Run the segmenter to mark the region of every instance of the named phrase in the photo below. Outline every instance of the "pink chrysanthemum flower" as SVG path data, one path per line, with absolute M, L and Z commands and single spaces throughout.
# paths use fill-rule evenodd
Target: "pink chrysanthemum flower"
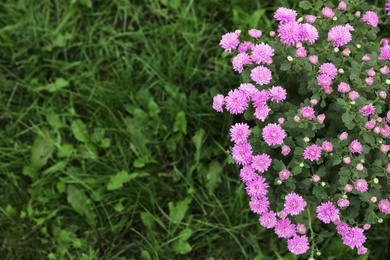
M 244 112 L 247 109 L 248 105 L 248 99 L 245 93 L 245 92 L 242 91 L 238 89 L 233 89 L 235 90 L 230 90 L 228 94 L 225 98 L 226 109 L 232 114 L 240 114 Z
M 268 115 L 271 110 L 268 106 L 269 105 L 264 104 L 263 106 L 256 107 L 255 110 L 254 116 L 259 120 L 263 122 L 264 122 Z
M 329 88 L 332 82 L 332 78 L 329 76 L 325 74 L 320 74 L 322 75 L 317 76 L 317 81 L 318 83 L 321 87 L 323 89 Z
M 348 97 L 349 95 L 349 99 L 354 100 L 360 97 L 360 94 L 359 93 L 355 91 L 351 91 L 350 93 L 349 91 Z
M 278 29 L 280 40 L 283 44 L 290 45 L 294 45 L 295 43 L 300 41 L 301 30 L 302 30 L 301 26 L 302 25 L 295 21 L 291 21 L 293 22 L 288 22 L 280 25 Z
M 245 93 L 247 97 L 252 98 L 253 98 L 254 94 L 259 91 L 257 89 L 253 84 L 249 83 L 241 83 L 238 89 L 244 91 L 244 93 Z
M 374 69 L 372 68 L 368 69 L 370 70 L 366 70 L 368 76 L 371 77 L 375 76 L 375 74 L 376 74 Z
M 324 7 L 322 10 L 322 14 L 323 14 L 325 18 L 332 18 L 334 15 L 334 13 L 332 9 L 328 7 Z
M 252 159 L 252 148 L 250 144 L 248 143 L 238 143 L 240 144 L 235 144 L 233 148 L 232 149 L 232 157 L 235 161 L 237 164 L 244 165 L 251 163 Z
M 225 97 L 221 94 L 219 94 L 213 97 L 213 106 L 212 104 L 213 109 L 217 111 L 218 112 L 223 112 L 223 108 L 222 107 L 225 103 Z
M 249 31 L 248 29 L 248 33 L 252 38 L 256 39 L 259 39 L 262 35 L 262 31 L 260 30 L 254 29 L 250 29 Z
M 382 126 L 382 125 L 379 126 L 380 132 L 381 135 L 385 137 L 388 137 L 390 134 L 390 126 L 386 124 L 387 125 Z
M 304 209 L 307 204 L 305 200 L 299 195 L 295 193 L 291 193 L 287 195 L 286 194 L 285 200 L 284 209 L 288 214 L 293 215 L 299 215 Z
M 303 150 L 303 155 L 304 159 L 308 159 L 312 161 L 318 161 L 321 156 L 321 147 L 320 147 L 315 144 L 314 144 L 305 148 L 304 152 Z
M 363 147 L 361 143 L 356 139 L 352 141 L 349 147 L 349 150 L 353 153 L 357 153 L 361 154 L 363 150 Z
M 344 208 L 349 206 L 350 203 L 349 200 L 341 198 L 339 198 L 337 203 L 340 208 Z
M 269 91 L 271 100 L 276 101 L 277 103 L 286 99 L 287 92 L 286 91 L 283 87 L 279 86 L 273 86 Z
M 276 213 L 274 211 L 270 211 L 270 212 L 263 213 L 263 215 L 259 218 L 260 224 L 264 227 L 268 229 L 271 228 L 275 227 L 277 221 L 276 217 Z
M 272 56 L 274 56 L 274 50 L 271 46 L 267 44 L 261 43 L 262 44 L 257 44 L 252 47 L 252 53 L 251 57 L 254 62 L 258 64 L 264 63 L 262 64 L 264 64 L 271 59 L 272 59 Z
M 386 14 L 390 16 L 390 0 L 388 0 L 385 6 L 385 10 L 389 12 Z
M 344 222 L 341 222 L 336 225 L 336 227 L 337 233 L 343 236 L 349 233 L 350 229 L 351 229 L 348 225 L 348 224 Z
M 275 226 L 275 230 L 274 230 L 276 234 L 279 238 L 288 238 L 292 237 L 295 233 L 295 225 L 291 223 L 290 219 L 286 218 L 284 219 L 278 220 Z
M 281 180 L 285 180 L 288 179 L 291 174 L 291 172 L 289 170 L 285 169 L 281 170 L 279 173 L 279 177 Z
M 306 233 L 306 229 L 305 224 L 297 224 L 296 228 L 296 232 L 301 234 L 305 234 Z
M 373 27 L 377 27 L 379 20 L 378 16 L 375 12 L 371 11 L 367 11 L 363 16 L 362 19 L 365 23 L 372 26 Z
M 306 15 L 306 18 L 305 16 L 307 23 L 312 24 L 316 21 L 316 16 L 312 15 Z
M 378 60 L 389 60 L 390 62 L 390 45 L 387 45 L 381 48 L 380 49 L 380 58 L 379 56 Z
M 297 49 L 296 52 L 296 57 L 298 58 L 302 58 L 307 56 L 306 49 L 303 47 L 301 47 Z
M 345 28 L 346 28 L 350 31 L 354 31 L 353 25 L 352 27 L 351 25 L 347 23 L 346 25 L 345 23 Z
M 260 215 L 265 213 L 268 212 L 269 204 L 268 198 L 266 197 L 261 198 L 261 199 L 253 197 L 252 197 L 250 202 L 249 203 L 249 204 L 251 211 L 257 214 L 261 214 Z
M 319 68 L 319 72 L 323 74 L 327 75 L 333 79 L 337 76 L 338 72 L 337 69 L 334 64 L 330 63 L 323 63 Z
M 240 169 L 240 177 L 243 182 L 249 182 L 255 180 L 258 176 L 258 174 L 256 173 L 254 168 L 249 164 L 245 165 Z
M 368 184 L 366 180 L 362 179 L 358 179 L 358 181 L 357 179 L 354 185 L 355 189 L 361 192 L 366 192 L 368 189 Z
M 352 249 L 354 249 L 354 247 L 360 248 L 362 245 L 366 240 L 366 238 L 363 233 L 365 231 L 361 228 L 355 227 L 349 229 L 349 232 L 342 236 L 343 243 L 348 246 Z
M 231 52 L 232 49 L 236 49 L 236 48 L 239 44 L 238 34 L 234 32 L 231 32 L 223 35 L 219 45 L 226 51 L 224 52 Z
M 286 8 L 281 7 L 277 9 L 273 17 L 281 23 L 285 23 L 293 21 L 295 21 L 297 14 L 298 13 L 294 10 Z
M 368 104 L 370 105 L 367 105 L 360 109 L 360 111 L 363 115 L 364 116 L 368 116 L 374 114 L 375 110 L 375 108 L 372 104 Z
M 385 66 L 380 69 L 381 74 L 386 75 L 390 73 L 390 69 L 387 65 Z
M 240 73 L 242 73 L 244 66 L 244 65 L 248 65 L 252 64 L 252 61 L 248 54 L 244 52 L 245 53 L 240 53 L 237 55 L 232 59 L 232 63 L 234 71 L 236 71 Z
M 252 70 L 250 75 L 252 80 L 256 82 L 257 84 L 262 85 L 269 84 L 272 78 L 272 75 L 271 70 L 263 66 L 258 66 L 253 69 Z
M 376 120 L 374 119 L 372 119 L 368 121 L 365 123 L 365 128 L 369 130 L 373 129 L 374 128 L 376 124 Z
M 307 41 L 312 44 L 318 39 L 318 31 L 313 25 L 306 23 L 308 24 L 302 24 L 301 27 L 301 32 L 300 37 L 302 41 Z
M 302 107 L 300 111 L 303 117 L 307 119 L 311 120 L 315 117 L 315 113 L 314 108 L 313 108 L 309 106 L 304 106 L 306 107 Z
M 390 145 L 386 145 L 382 144 L 380 148 L 380 151 L 383 153 L 388 153 L 390 150 Z
M 287 242 L 288 246 L 288 250 L 292 253 L 296 255 L 298 255 L 306 253 L 308 251 L 309 247 L 308 237 L 306 236 L 301 236 L 295 235 L 292 239 L 288 239 Z
M 268 90 L 266 89 L 262 89 L 264 90 L 258 91 L 253 95 L 252 99 L 254 107 L 260 107 L 265 105 L 266 103 L 270 98 L 270 94 Z
M 316 210 L 317 214 L 317 218 L 321 220 L 323 222 L 327 224 L 329 224 L 332 220 L 332 222 L 339 218 L 339 209 L 335 208 L 332 203 L 333 202 L 328 201 L 328 202 L 323 203 L 322 202 L 320 206 L 317 206 Z
M 390 214 L 390 203 L 387 199 L 383 199 L 378 203 L 378 207 L 381 212 L 386 214 Z
M 240 44 L 237 49 L 239 53 L 242 53 L 247 51 L 251 49 L 254 45 L 253 43 L 246 41 L 245 41 L 241 43 Z
M 370 77 L 369 77 L 365 79 L 365 83 L 370 86 L 374 83 L 374 78 Z
M 286 136 L 286 134 L 284 130 L 282 129 L 280 125 L 272 123 L 269 124 L 263 128 L 262 135 L 265 142 L 270 146 L 283 144 L 283 141 Z
M 350 91 L 351 89 L 349 85 L 350 84 L 348 84 L 344 82 L 340 82 L 338 86 L 338 91 L 341 93 L 346 93 Z
M 261 198 L 265 196 L 266 195 L 268 191 L 267 189 L 269 186 L 267 183 L 265 178 L 261 176 L 259 176 L 254 180 L 246 183 L 246 190 L 247 194 L 251 197 L 257 198 Z
M 386 122 L 390 123 L 390 110 L 389 110 L 386 115 Z
M 231 141 L 235 142 L 236 143 L 243 143 L 247 141 L 247 137 L 249 136 L 251 132 L 249 129 L 249 125 L 245 123 L 237 123 L 231 127 L 230 130 Z
M 328 40 L 332 41 L 334 47 L 339 47 L 348 44 L 352 39 L 352 35 L 348 29 L 343 26 L 339 25 L 332 27 L 331 29 L 328 33 Z
M 345 2 L 343 1 L 341 1 L 338 6 L 338 10 L 342 10 L 341 11 L 346 9 L 347 6 Z
M 326 152 L 331 152 L 333 151 L 333 147 L 332 143 L 328 141 L 324 141 L 322 145 L 322 149 Z
M 268 170 L 268 169 L 272 162 L 272 160 L 268 154 L 260 154 L 262 155 L 257 155 L 252 157 L 252 164 L 251 164 L 254 169 L 262 173 Z
M 318 60 L 318 56 L 314 55 L 310 56 L 309 57 L 310 64 L 311 62 L 313 65 L 317 64 Z
M 289 146 L 285 145 L 284 146 L 283 144 L 281 153 L 285 156 L 286 156 L 290 153 L 291 149 Z
M 362 246 L 358 247 L 357 246 L 357 251 L 358 255 L 362 255 L 366 253 L 367 253 L 368 249 L 366 247 Z

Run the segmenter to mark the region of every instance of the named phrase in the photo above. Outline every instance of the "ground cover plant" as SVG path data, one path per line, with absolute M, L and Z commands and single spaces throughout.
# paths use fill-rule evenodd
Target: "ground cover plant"
M 235 87 L 240 78 L 222 58 L 219 43 L 221 33 L 234 29 L 259 28 L 269 32 L 275 23 L 271 17 L 279 5 L 299 10 L 298 4 L 280 0 L 274 1 L 150 1 L 130 0 L 99 1 L 83 0 L 55 1 L 9 0 L 0 3 L 0 150 L 0 259 L 247 259 L 297 259 L 273 234 L 258 224 L 258 219 L 247 206 L 249 201 L 238 178 L 238 167 L 227 158 L 228 134 L 231 125 L 243 119 L 222 114 L 216 115 L 211 106 L 213 96 Z M 322 245 L 324 257 L 356 257 L 355 253 L 346 250 L 338 239 L 325 236 Z M 388 242 L 388 224 L 386 220 L 379 229 L 371 228 L 367 247 Z M 369 253 L 376 259 L 386 256 L 386 246 Z

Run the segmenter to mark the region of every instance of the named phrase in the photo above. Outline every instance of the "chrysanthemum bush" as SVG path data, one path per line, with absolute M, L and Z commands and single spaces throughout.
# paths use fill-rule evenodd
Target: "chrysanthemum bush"
M 346 246 L 357 249 L 358 254 L 367 253 L 365 232 L 372 224 L 381 223 L 390 213 L 390 162 L 389 157 L 390 115 L 388 98 L 390 81 L 390 46 L 387 38 L 377 39 L 378 25 L 381 19 L 388 24 L 389 3 L 381 9 L 360 1 L 340 2 L 337 7 L 330 3 L 302 1 L 299 6 L 309 13 L 301 14 L 294 10 L 281 7 L 273 14 L 279 25 L 274 31 L 264 32 L 258 29 L 250 29 L 247 34 L 238 30 L 223 35 L 220 44 L 227 55 L 232 55 L 232 69 L 242 75 L 242 83 L 224 95 L 220 93 L 214 97 L 213 108 L 219 112 L 226 111 L 233 115 L 241 115 L 242 121 L 231 126 L 230 137 L 233 144 L 231 151 L 232 160 L 240 166 L 240 177 L 250 198 L 249 206 L 252 212 L 259 215 L 260 225 L 273 230 L 279 238 L 287 239 L 288 250 L 295 254 L 320 254 L 318 244 L 323 240 L 325 231 L 329 234 L 338 234 Z

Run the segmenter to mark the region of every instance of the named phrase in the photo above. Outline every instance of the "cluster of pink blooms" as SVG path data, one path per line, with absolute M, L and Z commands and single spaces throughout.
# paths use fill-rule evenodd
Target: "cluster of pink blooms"
M 270 209 L 270 202 L 267 196 L 270 186 L 264 176 L 274 161 L 267 153 L 255 154 L 249 140 L 251 133 L 249 125 L 245 123 L 235 123 L 230 130 L 230 138 L 234 145 L 232 149 L 232 157 L 237 164 L 241 166 L 240 177 L 245 184 L 246 193 L 250 196 L 249 206 L 252 212 L 259 215 L 259 223 L 267 229 L 273 228 L 278 238 L 286 238 L 289 251 L 295 254 L 304 254 L 309 248 L 309 241 L 304 224 L 294 224 L 289 217 L 301 214 L 307 205 L 305 199 L 297 193 L 289 193 L 284 198 L 284 207 L 279 213 Z M 242 114 L 250 107 L 254 108 L 254 117 L 264 123 L 271 111 L 269 102 L 282 103 L 287 97 L 287 90 L 280 86 L 267 87 L 273 80 L 271 66 L 276 49 L 265 42 L 257 42 L 263 35 L 262 30 L 252 29 L 247 32 L 254 39 L 253 43 L 246 41 L 240 42 L 239 38 L 241 31 L 230 32 L 222 36 L 220 46 L 227 52 L 237 51 L 231 63 L 235 72 L 241 73 L 248 67 L 252 83 L 243 83 L 236 89 L 230 90 L 226 96 L 219 94 L 213 98 L 213 108 L 220 113 L 225 108 L 231 114 Z M 343 243 L 353 249 L 357 248 L 358 255 L 368 252 L 363 244 L 366 240 L 363 232 L 371 227 L 367 223 L 362 227 L 351 227 L 340 219 L 340 210 L 349 207 L 350 203 L 345 194 L 354 190 L 364 193 L 369 191 L 370 185 L 364 178 L 354 178 L 352 184 L 348 183 L 343 187 L 344 197 L 337 200 L 337 207 L 330 201 L 324 202 L 316 208 L 317 218 L 322 222 L 327 224 L 334 223 Z M 298 12 L 287 8 L 278 8 L 273 17 L 278 21 L 278 36 L 281 43 L 296 48 L 295 54 L 297 58 L 305 58 L 309 54 L 304 44 L 313 44 L 318 40 L 319 34 L 314 24 L 317 18 L 313 15 L 306 15 L 306 23 L 301 23 L 303 19 L 297 19 Z M 302 106 L 299 111 L 301 117 L 297 115 L 292 118 L 279 117 L 278 122 L 265 123 L 260 134 L 265 144 L 276 149 L 281 148 L 281 153 L 284 157 L 290 154 L 292 148 L 284 142 L 288 134 L 282 127 L 286 119 L 297 122 L 316 119 L 312 124 L 323 124 L 326 115 L 322 114 L 317 116 L 314 108 L 318 103 L 318 99 L 312 99 L 309 106 Z M 317 82 L 328 96 L 333 92 L 332 83 L 338 82 L 336 94 L 348 97 L 352 105 L 360 96 L 359 92 L 351 89 L 355 86 L 337 78 L 343 71 L 330 62 L 323 62 L 318 68 Z M 385 137 L 390 136 L 390 110 L 385 117 L 377 117 L 374 104 L 365 101 L 365 105 L 359 107 L 359 115 L 363 116 L 365 129 L 370 130 Z M 354 156 L 362 155 L 364 148 L 359 137 L 348 142 L 348 132 L 342 132 L 339 137 L 340 149 L 344 149 L 345 157 L 341 160 L 347 165 L 351 164 L 359 172 L 365 170 L 364 162 L 354 163 Z M 334 25 L 327 33 L 327 38 L 337 50 L 351 42 L 354 29 L 350 24 Z M 306 146 L 301 155 L 304 160 L 319 164 L 322 150 L 326 156 L 331 156 L 334 149 L 331 140 L 324 140 L 320 146 L 318 142 Z M 379 19 L 374 11 L 366 11 L 361 20 L 369 26 L 377 27 Z M 379 60 L 390 60 L 390 47 L 388 39 L 383 38 L 381 44 Z M 379 211 L 385 214 L 390 214 L 390 202 L 383 198 L 378 204 Z M 365 71 L 368 76 L 365 81 L 368 86 L 373 85 L 376 72 L 373 67 Z M 292 174 L 286 167 L 278 172 L 278 182 L 286 181 Z M 324 18 L 338 20 L 333 9 L 326 7 L 321 10 Z M 315 67 L 320 59 L 317 55 L 311 55 L 307 58 Z M 322 175 L 313 174 L 310 179 L 319 186 Z M 381 145 L 380 151 L 387 154 L 390 150 L 390 145 Z M 390 73 L 389 66 L 383 66 L 379 72 L 384 75 Z M 346 10 L 347 5 L 343 0 L 338 6 L 339 11 Z M 346 47 L 340 54 L 348 57 L 352 52 Z M 386 91 L 379 91 L 380 99 L 386 99 L 387 95 Z M 364 62 L 370 62 L 371 58 L 367 53 L 363 58 Z M 376 204 L 377 198 L 373 195 L 369 200 Z M 276 32 L 270 32 L 270 37 L 276 37 Z M 390 13 L 390 0 L 386 6 Z M 390 175 L 390 163 L 386 170 Z M 310 138 L 306 137 L 305 143 L 309 142 Z M 360 17 L 360 11 L 355 17 Z

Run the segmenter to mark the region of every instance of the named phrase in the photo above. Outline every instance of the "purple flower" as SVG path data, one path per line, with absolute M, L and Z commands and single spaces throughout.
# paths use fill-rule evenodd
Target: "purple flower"
M 332 222 L 339 218 L 339 209 L 335 208 L 332 203 L 333 202 L 328 201 L 328 202 L 323 203 L 322 202 L 320 206 L 317 206 L 316 210 L 317 214 L 317 218 L 321 220 L 323 222 L 327 224 L 329 224 L 332 220 Z
M 306 49 L 303 47 L 301 47 L 297 49 L 296 52 L 296 57 L 298 58 L 302 58 L 307 56 Z
M 264 106 L 256 107 L 255 112 L 254 114 L 257 119 L 262 121 L 263 122 L 264 122 L 268 115 L 270 111 L 270 109 L 266 104 L 262 105 Z
M 390 0 L 388 0 L 385 6 L 385 10 L 388 11 L 387 15 L 390 15 Z
M 312 15 L 306 15 L 306 19 L 307 23 L 312 24 L 316 21 L 316 16 Z
M 249 129 L 249 125 L 245 123 L 237 123 L 231 127 L 230 130 L 231 141 L 235 142 L 236 143 L 243 143 L 247 141 L 247 137 L 249 136 L 251 132 Z
M 365 193 L 368 189 L 368 184 L 366 180 L 362 179 L 358 179 L 358 181 L 357 179 L 354 185 L 355 189 L 363 193 L 364 191 Z
M 302 107 L 300 111 L 303 117 L 308 119 L 311 120 L 315 117 L 314 110 L 313 108 L 309 106 L 304 106 L 306 107 Z
M 239 53 L 242 53 L 247 51 L 251 49 L 254 45 L 253 43 L 246 41 L 242 42 L 241 42 L 237 49 Z
M 246 190 L 247 194 L 251 197 L 257 198 L 261 198 L 265 196 L 266 195 L 268 191 L 267 189 L 269 186 L 267 183 L 265 178 L 261 176 L 259 176 L 254 180 L 246 183 Z
M 267 61 L 271 60 L 274 55 L 274 50 L 271 46 L 267 44 L 261 43 L 262 44 L 257 44 L 252 47 L 252 53 L 251 57 L 254 62 L 258 64 L 264 63 L 263 64 L 267 63 Z
M 332 9 L 328 7 L 324 7 L 322 10 L 322 14 L 323 14 L 325 18 L 332 18 L 334 15 L 334 13 Z
M 254 29 L 250 29 L 248 32 L 248 33 L 251 37 L 255 39 L 259 39 L 262 35 L 262 31 L 260 30 Z
M 349 30 L 346 27 L 339 25 L 335 26 L 328 32 L 328 40 L 332 41 L 334 47 L 339 47 L 345 45 L 351 41 L 352 39 L 352 35 Z
M 306 24 L 302 24 L 301 27 L 301 32 L 300 37 L 302 41 L 307 41 L 312 44 L 318 39 L 318 30 L 312 25 L 308 23 Z
M 331 152 L 333 151 L 333 147 L 332 143 L 328 141 L 324 141 L 322 145 L 322 150 L 324 150 L 326 152 Z
M 252 80 L 256 82 L 257 84 L 262 85 L 269 84 L 272 78 L 272 75 L 271 70 L 263 66 L 258 66 L 253 69 L 252 70 L 250 75 Z
M 318 161 L 321 156 L 321 147 L 320 147 L 315 144 L 314 144 L 305 148 L 304 152 L 303 150 L 303 155 L 304 159 L 308 159 L 312 161 Z
M 241 73 L 242 73 L 244 64 L 245 65 L 249 65 L 252 64 L 252 61 L 247 53 L 243 52 L 245 53 L 240 53 L 234 57 L 232 61 L 233 69 L 238 72 Z
M 337 204 L 340 208 L 344 208 L 349 206 L 350 203 L 349 200 L 341 198 L 339 198 Z
M 365 231 L 361 228 L 355 227 L 349 229 L 349 232 L 342 236 L 343 243 L 348 246 L 352 249 L 356 246 L 357 248 L 362 246 L 362 245 L 366 240 L 366 238 L 363 233 Z
M 262 173 L 268 170 L 268 169 L 272 162 L 272 160 L 269 155 L 264 153 L 265 154 L 257 155 L 252 157 L 252 164 L 251 164 L 254 169 Z
M 337 76 L 338 72 L 337 69 L 334 64 L 330 63 L 323 63 L 319 68 L 320 73 L 327 75 L 333 79 Z
M 222 112 L 223 110 L 222 106 L 224 105 L 225 101 L 225 99 L 223 95 L 221 94 L 219 94 L 213 97 L 213 106 L 212 104 L 213 109 L 217 111 L 218 112 Z
M 292 239 L 288 239 L 287 241 L 288 245 L 288 250 L 294 254 L 297 255 L 304 254 L 309 248 L 308 236 L 301 236 L 295 235 Z
M 273 123 L 271 123 L 269 124 L 263 128 L 262 135 L 264 139 L 265 142 L 270 146 L 275 145 L 279 145 L 283 144 L 283 141 L 286 136 L 286 134 L 284 130 L 282 129 L 280 125 Z
M 287 92 L 286 91 L 283 87 L 279 86 L 273 86 L 269 91 L 271 99 L 272 100 L 277 102 L 282 101 L 286 99 Z
M 243 182 L 249 182 L 254 180 L 259 176 L 255 173 L 255 169 L 249 164 L 245 165 L 240 169 L 240 177 Z
M 372 104 L 368 104 L 370 105 L 367 105 L 360 109 L 360 111 L 363 115 L 364 116 L 368 116 L 372 114 L 374 114 L 375 110 L 375 108 Z
M 281 170 L 279 173 L 279 177 L 281 180 L 285 180 L 289 178 L 288 177 L 292 174 L 291 173 L 289 170 L 285 169 Z
M 267 229 L 272 228 L 276 225 L 277 220 L 276 219 L 276 213 L 274 211 L 270 211 L 270 212 L 263 213 L 259 220 L 261 225 Z
M 278 29 L 280 40 L 283 44 L 289 45 L 293 45 L 297 42 L 299 42 L 301 37 L 300 38 L 302 27 L 301 29 L 301 24 L 295 21 L 291 21 L 280 25 Z
M 365 23 L 372 26 L 373 27 L 377 27 L 379 21 L 378 16 L 375 12 L 371 11 L 367 11 L 363 16 L 362 19 Z
M 284 219 L 278 220 L 275 226 L 275 231 L 276 235 L 280 238 L 288 238 L 292 237 L 295 233 L 295 225 L 291 223 L 290 219 L 286 218 Z
M 235 90 L 230 90 L 227 97 L 225 97 L 225 99 L 226 109 L 232 114 L 240 114 L 244 112 L 247 109 L 248 105 L 248 99 L 245 93 L 245 92 L 242 91 L 238 89 L 233 89 Z
M 266 212 L 268 212 L 269 202 L 267 198 L 268 197 L 264 197 L 260 199 L 253 197 L 252 197 L 250 202 L 249 203 L 251 211 L 257 214 L 261 214 L 260 215 Z
M 295 21 L 297 14 L 298 13 L 294 10 L 281 7 L 277 9 L 273 17 L 281 23 L 285 23 Z
M 387 45 L 381 48 L 380 49 L 380 58 L 379 56 L 378 60 L 389 60 L 390 62 L 390 45 Z M 387 74 L 388 73 L 388 69 L 387 68 L 387 73 L 383 73 L 383 74 Z
M 293 215 L 297 215 L 301 213 L 304 209 L 307 204 L 305 200 L 299 195 L 295 193 L 291 193 L 287 195 L 286 194 L 285 200 L 284 209 L 288 214 Z
M 226 51 L 224 52 L 231 52 L 232 49 L 236 49 L 239 43 L 238 36 L 239 36 L 238 34 L 234 32 L 231 32 L 223 35 L 219 45 Z
M 349 84 L 348 84 L 344 82 L 340 82 L 338 86 L 338 91 L 341 93 L 345 93 L 349 92 L 351 88 L 350 88 Z
M 253 98 L 256 92 L 258 92 L 257 88 L 252 84 L 250 83 L 244 83 L 240 84 L 240 85 L 238 89 L 242 91 L 244 91 L 244 93 L 245 93 L 247 97 Z
M 379 210 L 383 213 L 388 214 L 390 214 L 390 203 L 387 199 L 383 199 L 379 202 L 378 206 Z
M 352 141 L 349 147 L 349 150 L 353 153 L 357 153 L 361 154 L 363 150 L 363 147 L 361 143 L 356 139 Z
M 249 164 L 252 160 L 252 148 L 250 144 L 248 143 L 238 143 L 240 144 L 235 144 L 233 148 L 232 149 L 232 156 L 236 163 L 241 165 L 245 165 Z

